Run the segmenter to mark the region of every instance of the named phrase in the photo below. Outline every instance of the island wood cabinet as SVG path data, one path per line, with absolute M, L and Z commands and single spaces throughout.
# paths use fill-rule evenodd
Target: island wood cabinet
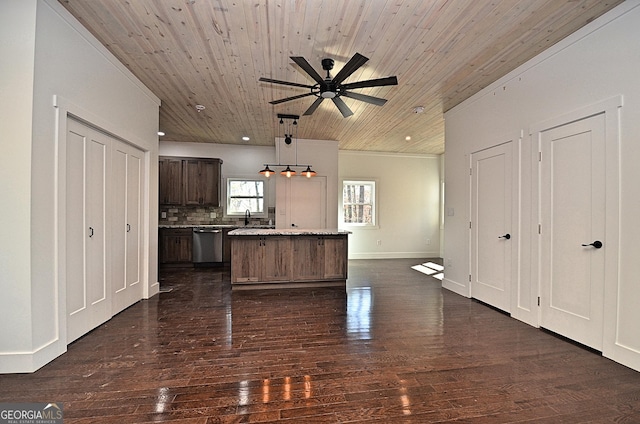
M 278 282 L 289 281 L 291 273 L 291 241 L 289 237 L 276 237 L 245 237 L 232 239 L 232 281 L 237 283 Z
M 243 236 L 230 236 L 232 244 L 231 259 L 231 275 L 232 289 L 237 290 L 261 288 L 294 287 L 344 286 L 346 282 L 348 262 L 347 255 L 347 234 L 339 235 L 289 235 Z
M 193 232 L 191 228 L 160 228 L 159 233 L 160 265 L 172 266 L 193 266 L 193 261 L 192 253 L 193 247 Z
M 211 206 L 220 207 L 221 171 L 222 160 L 205 158 L 189 158 L 159 157 L 159 205 Z

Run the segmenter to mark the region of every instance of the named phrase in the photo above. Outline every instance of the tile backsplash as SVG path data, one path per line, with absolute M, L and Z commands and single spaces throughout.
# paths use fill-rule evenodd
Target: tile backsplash
M 159 221 L 159 226 L 170 225 L 233 225 L 244 226 L 244 217 L 235 217 L 231 218 L 223 216 L 223 208 L 219 207 L 170 206 L 160 206 L 159 210 L 160 214 Z M 250 217 L 250 223 L 256 225 L 268 225 L 270 220 L 275 225 L 275 208 L 268 208 L 268 218 L 258 218 Z M 166 213 L 166 218 L 163 218 L 163 213 Z M 211 217 L 214 213 L 214 218 Z

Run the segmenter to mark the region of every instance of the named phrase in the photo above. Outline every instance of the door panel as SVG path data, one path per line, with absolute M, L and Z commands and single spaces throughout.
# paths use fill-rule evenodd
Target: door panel
M 541 214 L 542 218 L 541 251 L 541 326 L 598 350 L 602 350 L 604 290 L 604 247 L 599 249 L 588 245 L 597 240 L 604 243 L 605 215 L 605 162 L 604 113 L 554 128 L 541 134 Z
M 143 167 L 143 152 L 137 149 L 130 147 L 130 151 L 127 162 L 127 230 L 126 253 L 127 257 L 126 264 L 126 283 L 129 288 L 139 284 L 135 296 L 135 301 L 142 299 L 141 274 L 142 251 L 141 249 L 142 227 L 141 223 L 142 209 Z
M 512 247 L 514 234 L 511 228 L 512 200 L 512 143 L 508 143 L 472 154 L 472 252 L 472 269 L 471 292 L 472 297 L 510 313 L 511 263 Z
M 294 177 L 286 180 L 290 183 L 290 195 L 288 200 L 290 211 L 290 226 L 308 229 L 320 229 L 326 227 L 326 177 L 305 178 L 301 177 Z
M 141 255 L 140 246 L 141 170 L 141 159 L 144 152 L 115 140 L 112 155 L 112 175 L 111 179 L 113 190 L 112 203 L 110 208 L 112 215 L 112 224 L 111 237 L 113 253 L 112 258 L 112 276 L 113 304 L 112 313 L 116 314 L 142 298 L 142 291 L 140 269 Z
M 106 220 L 107 172 L 107 149 L 108 141 L 105 136 L 76 121 L 69 119 L 68 124 L 66 164 L 66 224 L 67 228 L 66 261 L 67 323 L 67 343 L 71 342 L 111 317 L 109 284 L 107 276 Z

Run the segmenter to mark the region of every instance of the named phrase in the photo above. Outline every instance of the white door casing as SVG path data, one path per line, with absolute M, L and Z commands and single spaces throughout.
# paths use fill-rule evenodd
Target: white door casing
M 597 350 L 603 349 L 605 271 L 606 233 L 606 182 L 605 113 L 562 124 L 540 133 L 541 160 L 540 165 L 541 237 L 540 266 L 540 325 Z M 601 248 L 593 247 L 597 242 L 604 243 Z
M 512 254 L 516 236 L 512 223 L 513 196 L 512 191 L 512 141 L 471 154 L 471 276 L 470 289 L 472 297 L 507 312 L 511 312 Z

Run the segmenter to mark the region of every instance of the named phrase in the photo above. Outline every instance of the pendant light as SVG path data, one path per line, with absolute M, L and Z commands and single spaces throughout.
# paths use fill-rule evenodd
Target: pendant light
M 295 164 L 280 164 L 280 149 L 278 149 L 278 164 L 271 164 L 271 166 L 277 167 L 286 166 L 286 168 L 279 173 L 288 178 L 290 178 L 298 173 L 291 167 L 306 167 L 306 169 L 299 174 L 311 179 L 317 173 L 311 169 L 311 165 L 302 165 L 297 163 L 297 128 L 299 116 L 297 115 L 278 114 L 279 122 L 284 128 L 284 141 L 288 146 L 294 142 L 294 134 L 292 130 L 292 125 L 295 130 Z M 264 164 L 265 168 L 258 172 L 268 178 L 276 172 L 269 168 L 269 164 Z M 293 122 L 287 122 L 287 128 L 284 127 L 285 120 L 290 120 Z
M 258 172 L 263 175 L 267 178 L 271 177 L 269 176 L 274 173 L 274 171 L 270 169 L 268 165 L 265 165 L 265 168 L 262 170 Z
M 288 164 L 285 170 L 281 171 L 281 175 L 285 176 L 288 178 L 289 178 L 294 175 L 296 175 L 296 172 L 293 170 L 291 170 L 289 165 Z

